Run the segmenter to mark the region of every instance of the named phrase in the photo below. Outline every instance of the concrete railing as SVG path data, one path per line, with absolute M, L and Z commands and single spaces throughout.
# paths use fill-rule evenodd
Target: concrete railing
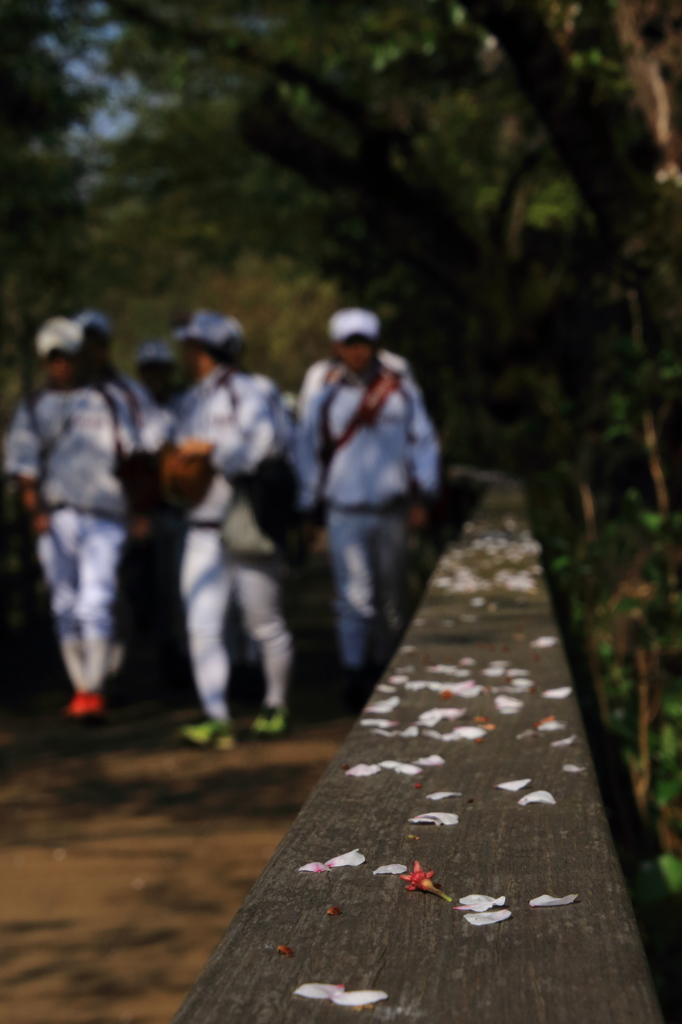
M 648 967 L 607 824 L 577 704 L 570 677 L 561 644 L 543 638 L 558 636 L 519 488 L 492 485 L 460 541 L 442 556 L 401 647 L 369 705 L 388 700 L 385 713 L 364 712 L 254 887 L 175 1018 L 176 1024 L 291 1024 L 348 1020 L 349 1007 L 293 994 L 306 983 L 344 985 L 347 990 L 380 990 L 387 995 L 363 1012 L 376 1021 L 487 1024 L 660 1024 L 661 1018 Z M 454 906 L 469 893 L 505 898 L 506 919 L 479 928 Z M 455 904 L 423 891 L 408 891 L 398 875 L 372 873 L 379 866 L 400 863 L 411 869 L 417 859 Z M 418 775 L 403 774 L 386 765 L 367 777 L 348 776 L 347 768 L 390 761 L 410 764 L 427 757 L 444 763 L 422 768 Z M 298 869 L 358 849 L 366 861 L 317 873 Z M 432 811 L 457 816 L 458 823 L 439 826 L 409 820 Z M 565 906 L 531 907 L 530 901 L 544 895 L 578 898 Z M 555 802 L 519 804 L 520 798 L 545 790 Z M 400 723 L 379 733 L 364 722 L 377 717 Z M 496 788 L 501 782 L 531 780 L 517 792 Z M 439 711 L 466 710 L 435 725 Z M 437 790 L 462 794 L 429 800 Z

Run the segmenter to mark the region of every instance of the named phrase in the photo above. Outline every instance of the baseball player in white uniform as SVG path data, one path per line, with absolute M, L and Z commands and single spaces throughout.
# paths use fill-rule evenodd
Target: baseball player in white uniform
M 181 591 L 185 607 L 189 648 L 197 690 L 207 721 L 183 730 L 184 739 L 194 744 L 229 749 L 235 743 L 227 696 L 231 664 L 222 632 L 231 595 L 235 594 L 241 607 L 245 630 L 259 646 L 266 684 L 264 704 L 251 729 L 260 736 L 276 736 L 286 731 L 288 720 L 286 700 L 293 655 L 293 642 L 281 610 L 280 560 L 276 554 L 250 558 L 230 554 L 223 540 L 222 529 L 235 497 L 234 480 L 255 471 L 264 460 L 286 454 L 288 442 L 285 429 L 274 409 L 275 385 L 237 369 L 236 361 L 243 344 L 243 332 L 237 320 L 211 311 L 197 311 L 176 334 L 181 342 L 186 371 L 197 383 L 180 399 L 175 439 L 179 460 L 204 462 L 209 486 L 187 513 L 187 532 L 181 570 Z
M 112 665 L 114 629 L 113 608 L 117 587 L 117 571 L 126 535 L 127 501 L 120 474 L 122 463 L 136 452 L 153 450 L 162 443 L 162 427 L 145 392 L 112 371 L 101 373 L 94 383 L 59 391 L 49 387 L 19 406 L 6 439 L 5 471 L 18 478 L 25 493 L 33 493 L 38 514 L 33 519 L 38 538 L 38 554 L 50 591 L 51 606 L 64 663 L 75 692 L 65 712 L 72 718 L 87 719 L 101 716 L 105 709 L 103 686 Z M 84 345 L 93 317 L 99 331 L 107 322 L 104 315 L 90 311 L 71 321 L 59 317 L 47 322 L 38 333 L 36 343 L 40 355 L 49 357 L 64 342 L 54 343 L 56 333 L 67 339 L 73 353 Z
M 312 400 L 328 385 L 339 379 L 346 370 L 340 352 L 342 341 L 330 335 L 332 351 L 331 357 L 319 360 L 312 364 L 305 373 L 298 396 L 297 409 L 298 418 L 302 420 L 306 415 Z M 403 356 L 377 346 L 376 357 L 380 364 L 398 376 L 415 382 L 410 362 Z
M 330 337 L 337 342 L 345 371 L 314 398 L 298 428 L 296 459 L 302 512 L 312 512 L 321 501 L 325 506 L 336 598 L 337 636 L 345 679 L 344 697 L 350 709 L 359 712 L 371 690 L 376 665 L 385 664 L 403 628 L 408 524 L 419 525 L 424 516 L 423 500 L 435 497 L 439 487 L 439 442 L 418 387 L 410 379 L 391 372 L 377 359 L 380 320 L 372 311 L 354 308 L 337 311 L 329 322 Z

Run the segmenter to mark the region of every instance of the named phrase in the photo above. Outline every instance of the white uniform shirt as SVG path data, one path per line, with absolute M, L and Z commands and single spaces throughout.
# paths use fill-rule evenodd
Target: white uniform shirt
M 265 388 L 252 375 L 219 366 L 180 398 L 174 438 L 177 444 L 190 439 L 202 439 L 215 445 L 210 459 L 216 472 L 205 498 L 188 513 L 188 521 L 196 523 L 220 523 L 226 516 L 233 494 L 229 480 L 240 474 L 253 472 L 265 458 L 285 453 Z
M 167 438 L 171 421 L 153 403 L 144 389 L 127 378 L 117 375 L 98 388 L 91 385 L 64 392 L 46 389 L 29 401 L 22 402 L 16 412 L 5 440 L 5 473 L 39 480 L 42 499 L 48 508 L 67 506 L 109 517 L 123 518 L 127 511 L 125 495 L 117 470 L 119 457 L 143 451 L 155 452 Z
M 304 418 L 312 401 L 327 385 L 340 378 L 344 372 L 344 366 L 341 361 L 331 358 L 327 358 L 316 362 L 310 366 L 305 375 L 301 386 L 298 398 L 298 415 L 300 420 Z M 416 383 L 408 360 L 397 354 L 381 348 L 376 353 L 380 364 L 400 377 Z
M 362 401 L 367 385 L 346 371 L 341 381 L 328 385 L 312 402 L 297 432 L 296 461 L 300 490 L 299 504 L 302 510 L 312 509 L 320 498 L 338 509 L 381 509 L 408 497 L 413 486 L 424 496 L 436 495 L 439 484 L 440 447 L 435 429 L 426 411 L 420 390 L 411 380 L 401 379 L 399 388 L 391 393 L 382 406 L 374 424 L 359 427 L 347 443 L 337 448 L 326 470 L 321 455 L 325 436 L 323 417 L 327 417 L 330 438 L 334 441 L 340 438 Z

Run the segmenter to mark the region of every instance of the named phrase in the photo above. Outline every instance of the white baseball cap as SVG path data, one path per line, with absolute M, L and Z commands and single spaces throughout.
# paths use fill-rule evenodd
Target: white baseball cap
M 104 337 L 109 338 L 112 332 L 112 326 L 110 317 L 105 313 L 99 310 L 93 309 L 85 309 L 75 316 L 73 320 L 82 325 L 84 331 L 92 330 L 98 333 Z
M 175 336 L 178 341 L 195 341 L 207 346 L 229 354 L 234 357 L 242 350 L 244 341 L 244 332 L 241 324 L 235 317 L 208 310 L 196 310 L 191 316 L 186 325 L 175 330 Z
M 37 355 L 44 360 L 53 352 L 60 352 L 69 356 L 75 356 L 82 346 L 84 335 L 84 329 L 82 325 L 74 320 L 61 316 L 55 316 L 45 321 L 41 326 L 35 336 L 35 344 Z
M 174 363 L 173 355 L 167 342 L 162 338 L 153 338 L 145 341 L 138 347 L 136 355 L 136 362 L 138 366 L 143 366 L 149 364 L 162 364 L 172 366 Z
M 377 342 L 381 332 L 381 323 L 377 313 L 363 308 L 353 307 L 339 310 L 333 314 L 329 321 L 328 327 L 329 337 L 332 342 L 343 342 L 355 335 L 359 335 L 372 342 Z

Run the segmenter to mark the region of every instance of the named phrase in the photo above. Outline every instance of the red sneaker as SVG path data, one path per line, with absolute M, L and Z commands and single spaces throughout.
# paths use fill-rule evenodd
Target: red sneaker
M 106 701 L 105 696 L 100 692 L 88 694 L 88 710 L 85 715 L 90 718 L 99 718 L 103 717 L 106 710 Z
M 80 720 L 102 718 L 106 710 L 106 701 L 104 695 L 100 693 L 76 693 L 70 702 L 64 710 L 64 714 L 68 717 Z

